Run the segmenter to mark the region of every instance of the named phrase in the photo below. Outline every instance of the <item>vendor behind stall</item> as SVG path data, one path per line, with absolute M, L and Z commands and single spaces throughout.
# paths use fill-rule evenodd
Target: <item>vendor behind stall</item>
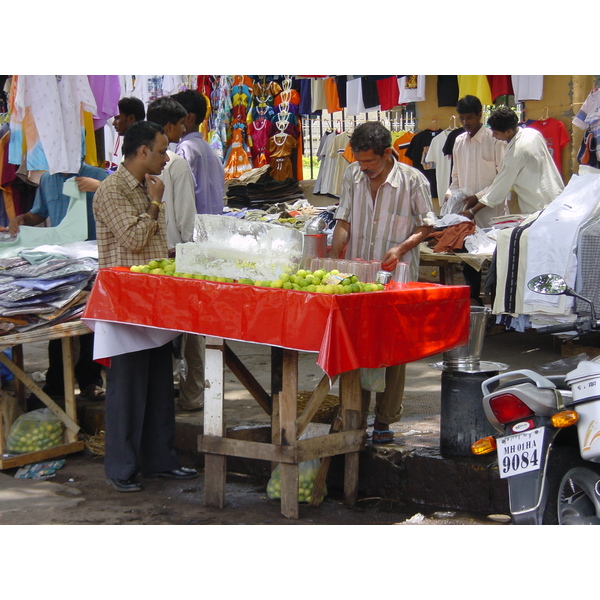
M 350 259 L 381 260 L 383 270 L 393 271 L 399 262 L 409 262 L 409 279 L 414 281 L 418 279 L 419 245 L 431 232 L 434 217 L 429 183 L 423 174 L 408 165 L 397 162 L 392 153 L 391 133 L 378 121 L 360 124 L 351 136 L 350 145 L 356 161 L 349 166 L 344 173 L 339 205 L 334 216 L 336 220 L 330 256 L 336 258 L 344 257 Z M 387 366 L 385 376 L 386 390 L 376 394 L 375 418 L 372 439 L 373 443 L 389 443 L 393 441 L 393 434 L 388 425 L 401 419 L 405 380 L 406 364 Z M 369 407 L 370 392 L 363 389 L 363 404 L 365 419 Z
M 112 357 L 106 372 L 105 454 L 104 465 L 107 482 L 119 492 L 136 492 L 143 488 L 136 475 L 184 479 L 190 479 L 199 476 L 196 470 L 182 467 L 175 451 L 175 413 L 171 342 L 159 347 L 130 352 Z M 123 142 L 124 159 L 116 171 L 101 184 L 94 198 L 94 209 L 98 238 L 99 268 L 135 265 L 160 257 L 166 257 L 168 251 L 162 198 L 165 184 L 158 177 L 170 159 L 167 153 L 169 141 L 161 126 L 142 120 L 130 127 L 125 134 Z

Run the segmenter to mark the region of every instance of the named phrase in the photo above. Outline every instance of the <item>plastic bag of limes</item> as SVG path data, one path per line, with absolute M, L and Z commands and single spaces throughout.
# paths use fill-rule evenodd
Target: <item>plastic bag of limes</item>
M 60 419 L 49 409 L 43 408 L 26 413 L 18 417 L 13 424 L 8 435 L 5 452 L 12 454 L 20 454 L 38 451 L 58 446 L 62 443 L 64 426 Z
M 307 503 L 311 501 L 314 483 L 320 464 L 319 458 L 311 461 L 306 461 L 299 464 L 299 476 L 298 501 L 302 503 Z M 281 470 L 279 464 L 273 471 L 267 486 L 267 494 L 270 499 L 281 499 Z M 324 484 L 321 498 L 321 502 L 327 494 L 327 488 Z

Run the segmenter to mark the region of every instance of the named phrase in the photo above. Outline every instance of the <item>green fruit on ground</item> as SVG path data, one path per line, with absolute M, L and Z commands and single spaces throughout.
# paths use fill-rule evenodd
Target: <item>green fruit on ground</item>
M 273 281 L 270 286 L 272 288 L 282 288 L 284 283 L 281 279 L 276 279 L 278 280 Z
M 308 292 L 316 292 L 316 286 L 312 284 L 311 284 L 303 288 Z
M 164 270 L 161 268 L 153 268 L 155 269 L 151 269 L 150 273 L 153 274 L 158 275 L 162 275 L 164 274 Z
M 334 294 L 335 292 L 335 286 L 331 284 L 328 284 L 324 286 L 324 293 L 330 294 Z
M 154 269 L 158 268 L 160 265 L 158 261 L 154 260 L 153 260 L 148 263 L 148 266 L 151 270 Z
M 293 284 L 290 282 L 288 281 L 284 283 L 282 287 L 284 288 L 282 289 L 293 289 Z

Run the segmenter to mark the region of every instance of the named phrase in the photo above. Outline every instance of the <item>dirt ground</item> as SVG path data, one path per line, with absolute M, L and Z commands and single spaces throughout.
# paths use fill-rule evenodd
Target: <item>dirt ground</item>
M 116 492 L 105 482 L 102 459 L 87 451 L 67 456 L 64 465 L 51 480 L 43 481 L 14 479 L 16 468 L 0 472 L 0 524 L 17 525 L 36 525 L 57 524 L 80 525 L 105 524 L 190 525 L 287 524 L 368 525 L 417 524 L 421 525 L 478 524 L 502 524 L 483 515 L 463 514 L 419 506 L 407 506 L 397 500 L 380 498 L 361 498 L 356 506 L 346 506 L 333 489 L 319 508 L 301 505 L 299 521 L 290 520 L 280 516 L 280 501 L 267 498 L 265 478 L 229 473 L 226 490 L 226 505 L 224 509 L 206 508 L 203 503 L 203 471 L 196 480 L 184 481 L 154 479 L 143 482 L 145 488 L 142 492 L 126 494 Z M 404 418 L 393 426 L 398 444 L 425 447 L 437 444 L 439 433 L 439 399 L 440 373 L 429 366 L 441 357 L 433 357 L 409 365 Z M 268 423 L 269 419 L 231 372 L 225 370 L 226 419 L 228 426 L 242 427 Z M 265 388 L 270 389 L 269 350 L 260 346 L 233 342 L 232 348 Z M 301 354 L 299 366 L 301 389 L 313 389 L 322 375 L 314 360 L 314 355 Z M 516 339 L 523 355 L 542 363 L 557 356 L 552 347 L 542 348 L 521 341 L 517 334 L 508 334 L 503 340 Z M 26 371 L 42 373 L 46 367 L 46 353 L 43 345 L 30 344 L 25 350 Z M 504 352 L 514 353 L 517 349 L 514 343 L 501 352 L 502 336 L 497 336 L 489 342 L 490 359 L 501 360 Z M 202 413 L 179 413 L 177 419 L 192 423 L 202 423 Z M 184 466 L 195 466 L 193 457 L 181 456 Z

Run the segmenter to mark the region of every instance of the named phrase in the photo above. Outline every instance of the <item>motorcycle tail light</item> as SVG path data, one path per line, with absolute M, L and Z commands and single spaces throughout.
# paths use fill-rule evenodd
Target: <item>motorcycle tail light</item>
M 495 438 L 490 436 L 479 439 L 471 445 L 471 450 L 474 455 L 482 455 L 490 453 L 496 450 L 497 446 Z
M 571 426 L 577 423 L 579 419 L 578 413 L 572 410 L 564 410 L 552 415 L 551 420 L 552 425 L 557 428 L 563 428 Z
M 515 395 L 509 393 L 505 394 L 501 394 L 490 399 L 489 406 L 499 422 L 503 424 L 514 422 L 534 415 L 533 411 Z

